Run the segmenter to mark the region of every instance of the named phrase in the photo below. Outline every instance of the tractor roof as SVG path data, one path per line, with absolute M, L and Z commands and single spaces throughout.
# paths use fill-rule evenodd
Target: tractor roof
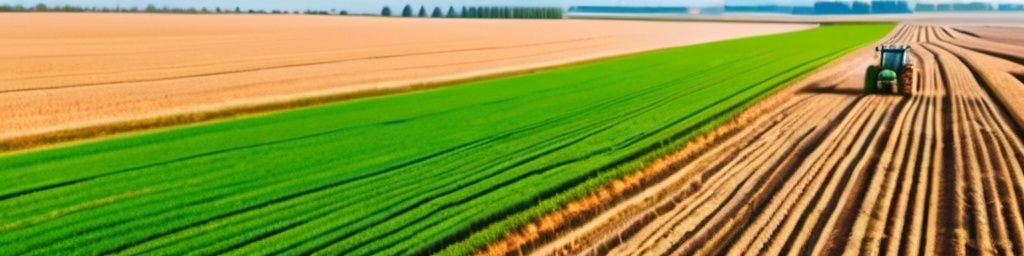
M 910 45 L 900 44 L 884 44 L 877 47 L 876 46 L 876 51 L 906 51 L 910 49 Z

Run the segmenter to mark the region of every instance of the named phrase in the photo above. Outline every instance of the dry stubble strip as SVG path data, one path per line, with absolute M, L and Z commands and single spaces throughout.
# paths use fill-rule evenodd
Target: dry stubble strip
M 1012 255 L 1011 251 L 1009 247 L 1008 232 L 1005 225 L 1000 223 L 1003 219 L 1003 206 L 1000 200 L 1000 196 L 995 187 L 993 173 L 1001 167 L 1003 160 L 994 157 L 999 149 L 992 147 L 992 142 L 990 134 L 984 132 L 989 130 L 985 123 L 989 122 L 987 116 L 981 116 L 976 118 L 972 125 L 973 129 L 977 132 L 974 137 L 974 143 L 979 155 L 980 169 L 972 175 L 976 184 L 976 189 L 983 194 L 984 206 L 987 211 L 986 215 L 991 223 L 989 224 L 993 233 L 992 241 L 997 250 L 996 254 L 1007 255 Z M 979 99 L 976 98 L 967 102 L 967 109 L 972 113 L 976 115 L 982 113 L 979 109 Z
M 951 212 L 946 213 L 953 221 L 953 229 L 950 235 L 952 240 L 946 252 L 952 255 L 967 255 L 969 244 L 973 243 L 971 236 L 972 228 L 966 214 L 968 210 L 967 188 L 964 182 L 964 170 L 968 167 L 964 160 L 965 156 L 959 154 L 964 151 L 964 127 L 960 124 L 964 118 L 958 99 L 962 93 L 961 89 L 953 83 L 949 59 L 943 57 L 938 48 L 929 44 L 924 47 L 934 54 L 938 67 L 937 71 L 943 75 L 942 83 L 947 91 L 947 96 L 950 101 L 950 111 L 951 135 L 952 143 L 951 147 L 953 159 L 949 159 L 953 164 L 952 174 L 948 176 L 951 180 L 944 181 L 950 184 L 950 188 L 954 194 L 953 199 L 954 206 Z
M 722 169 L 729 170 L 743 170 L 744 175 L 750 176 L 749 170 L 755 169 L 760 166 L 764 167 L 763 163 L 768 160 L 777 161 L 781 158 L 785 158 L 785 155 L 775 154 L 767 155 L 763 152 L 773 152 L 786 151 L 780 149 L 796 147 L 797 143 L 804 144 L 807 143 L 799 139 L 802 134 L 812 131 L 814 126 L 806 124 L 813 120 L 822 120 L 815 117 L 804 117 L 802 113 L 810 112 L 807 106 L 802 106 L 798 109 L 794 109 L 794 114 L 786 117 L 787 122 L 781 123 L 776 127 L 795 127 L 791 129 L 780 129 L 779 133 L 771 133 L 763 135 L 757 143 L 773 145 L 768 151 L 748 150 L 740 152 L 737 156 L 753 156 L 753 158 L 739 157 Z M 655 239 L 664 240 L 660 234 L 652 234 L 647 236 Z M 705 202 L 696 202 L 691 205 L 707 207 Z M 683 212 L 676 215 L 693 218 L 690 214 Z M 771 140 L 788 141 L 792 143 L 778 143 Z M 680 222 L 670 219 L 664 223 L 678 223 Z M 743 201 L 748 201 L 750 197 L 738 198 Z M 732 179 L 729 177 L 722 177 L 726 180 Z M 728 190 L 735 190 L 733 186 Z M 667 239 L 671 240 L 672 236 Z M 796 121 L 800 123 L 793 123 Z M 669 232 L 662 232 L 666 234 Z
M 920 61 L 922 72 L 919 76 L 920 91 L 914 96 L 924 101 L 923 113 L 918 116 L 917 127 L 924 127 L 923 131 L 915 129 L 915 137 L 924 142 L 916 144 L 919 148 L 920 156 L 915 162 L 920 163 L 919 167 L 911 168 L 915 174 L 914 188 L 907 189 L 913 189 L 911 201 L 905 207 L 910 207 L 910 213 L 906 213 L 911 220 L 908 227 L 903 230 L 893 228 L 890 232 L 895 234 L 907 233 L 906 237 L 902 239 L 891 239 L 886 253 L 893 255 L 897 254 L 918 255 L 922 253 L 932 255 L 937 253 L 929 242 L 934 235 L 935 227 L 923 223 L 935 223 L 937 207 L 928 205 L 930 189 L 936 176 L 932 172 L 942 167 L 941 151 L 942 141 L 940 125 L 936 119 L 940 117 L 937 112 L 941 107 L 939 98 L 945 94 L 934 83 L 938 80 L 933 61 Z M 925 60 L 932 57 L 929 52 L 917 51 L 917 60 Z M 929 35 L 928 30 L 924 30 L 924 35 Z
M 1012 179 L 1007 170 L 1015 167 L 1019 169 L 1019 163 L 1014 155 L 1019 155 L 1019 151 L 1007 142 L 1017 140 L 1008 136 L 1003 132 L 1010 130 L 1007 120 L 1003 119 L 1004 115 L 998 114 L 993 109 L 998 109 L 991 97 L 981 90 L 975 90 L 977 97 L 987 100 L 975 100 L 970 102 L 974 113 L 982 117 L 980 122 L 976 124 L 980 130 L 977 136 L 985 141 L 979 141 L 982 152 L 988 160 L 984 164 L 988 166 L 986 175 L 987 195 L 991 195 L 989 199 L 992 206 L 989 210 L 998 223 L 998 237 L 997 244 L 1004 254 L 1015 254 L 1014 250 L 1018 251 L 1021 246 L 1019 225 L 1020 219 L 1019 209 L 1015 193 L 1010 190 L 1012 186 L 1004 182 Z M 974 62 L 969 59 L 965 59 L 960 56 L 969 66 Z M 961 55 L 962 53 L 953 52 L 954 54 Z M 977 67 L 971 70 L 980 70 Z M 987 69 L 985 66 L 980 69 Z
M 883 161 L 876 171 L 885 171 L 886 179 L 884 196 L 873 209 L 875 211 L 869 224 L 869 240 L 862 250 L 866 254 L 898 254 L 902 245 L 909 251 L 918 251 L 919 232 L 910 232 L 907 237 L 910 243 L 903 243 L 906 225 L 920 219 L 921 216 L 912 217 L 907 215 L 912 185 L 917 181 L 914 177 L 921 169 L 916 165 L 921 162 L 928 163 L 923 159 L 919 159 L 919 145 L 923 144 L 922 130 L 912 128 L 924 126 L 924 115 L 929 107 L 928 102 L 922 95 L 910 97 L 909 103 L 899 115 L 903 122 L 898 122 L 889 138 L 898 138 L 897 144 L 886 148 L 883 154 Z M 926 34 L 915 26 L 914 31 L 918 42 L 926 40 Z M 922 87 L 917 89 L 922 92 Z
M 902 230 L 905 224 L 905 213 L 911 179 L 907 178 L 919 160 L 907 158 L 917 157 L 917 147 L 919 136 L 911 136 L 918 131 L 910 127 L 917 127 L 923 110 L 922 97 L 912 97 L 907 107 L 900 113 L 899 120 L 894 128 L 890 138 L 897 138 L 897 141 L 889 140 L 890 144 L 883 153 L 883 160 L 876 170 L 876 178 L 882 178 L 883 182 L 880 200 L 874 205 L 865 205 L 864 211 L 873 211 L 868 220 L 866 243 L 863 248 L 847 248 L 868 255 L 876 255 L 886 250 L 890 252 L 899 250 L 899 243 L 902 238 Z M 918 41 L 922 41 L 923 33 L 914 26 L 914 38 Z M 884 177 L 878 174 L 877 172 L 884 172 Z M 870 194 L 866 198 L 873 198 Z
M 892 145 L 883 152 L 883 160 L 879 171 L 886 171 L 886 186 L 889 190 L 875 207 L 868 233 L 874 234 L 863 249 L 866 254 L 879 254 L 883 253 L 893 255 L 900 253 L 901 247 L 906 249 L 910 255 L 916 255 L 919 250 L 920 228 L 911 228 L 904 239 L 903 235 L 908 223 L 912 224 L 922 222 L 922 214 L 908 215 L 907 210 L 921 210 L 921 208 L 909 208 L 913 184 L 921 184 L 919 177 L 923 171 L 928 169 L 928 165 L 931 155 L 922 155 L 920 151 L 924 151 L 920 145 L 934 141 L 935 137 L 926 137 L 924 131 L 917 127 L 926 127 L 925 116 L 933 106 L 924 87 L 917 89 L 919 93 L 911 97 L 908 106 L 901 114 L 901 118 L 908 117 L 904 122 L 898 123 L 890 137 L 899 139 L 898 145 Z M 918 27 L 914 27 L 914 32 L 919 43 L 927 40 L 927 32 Z M 918 63 L 920 70 L 926 70 L 927 63 Z M 922 59 L 918 53 L 916 59 Z M 920 162 L 924 167 L 918 166 Z
M 938 88 L 943 92 L 939 109 L 943 112 L 938 116 L 940 127 L 940 150 L 943 157 L 941 167 L 934 170 L 934 177 L 930 201 L 934 210 L 931 214 L 935 216 L 931 222 L 930 234 L 926 242 L 926 252 L 933 252 L 940 255 L 966 255 L 969 239 L 964 212 L 966 212 L 966 199 L 963 188 L 963 181 L 959 177 L 959 170 L 965 168 L 962 161 L 956 161 L 958 157 L 956 153 L 961 145 L 961 127 L 954 125 L 954 120 L 958 120 L 957 112 L 953 110 L 953 92 L 944 63 L 933 50 L 930 45 L 926 44 L 919 48 L 922 52 L 928 54 L 930 63 L 934 63 L 931 73 L 934 78 L 932 85 Z M 938 41 L 941 31 L 936 27 L 927 27 L 933 36 L 932 41 Z
M 913 97 L 905 109 L 900 113 L 889 137 L 891 138 L 883 152 L 872 183 L 866 197 L 868 199 L 862 207 L 861 213 L 870 214 L 860 216 L 855 224 L 855 235 L 860 234 L 864 236 L 851 238 L 853 246 L 847 247 L 847 253 L 874 255 L 881 254 L 881 250 L 898 251 L 902 232 L 895 232 L 896 228 L 902 231 L 905 221 L 905 213 L 911 179 L 907 178 L 908 172 L 912 171 L 917 160 L 908 158 L 917 156 L 916 152 L 917 136 L 912 136 L 910 127 L 915 127 L 921 114 L 922 102 L 921 97 Z M 904 39 L 913 41 L 897 43 L 910 43 L 926 40 L 926 35 L 915 26 L 907 26 L 909 36 Z M 867 229 L 861 232 L 857 232 L 858 227 Z M 879 199 L 872 204 L 870 200 Z M 889 245 L 883 248 L 883 244 Z
M 806 168 L 798 168 L 793 174 L 794 179 L 790 179 L 779 191 L 754 222 L 748 225 L 741 237 L 731 247 L 729 253 L 735 255 L 742 253 L 750 254 L 763 251 L 770 241 L 776 244 L 786 242 L 785 236 L 775 235 L 780 233 L 779 229 L 782 225 L 782 221 L 787 219 L 798 218 L 806 211 L 806 199 L 818 191 L 823 182 L 816 182 L 824 177 L 828 173 L 816 172 L 811 172 Z M 825 106 L 843 101 L 834 97 L 822 97 L 812 97 L 815 103 L 807 105 L 806 110 L 816 114 L 812 118 L 819 118 L 823 119 L 829 116 L 837 114 L 838 109 L 829 109 Z M 779 253 L 780 247 L 772 247 L 767 253 Z M 798 127 L 814 126 L 816 124 L 806 123 Z M 809 147 L 810 141 L 804 141 L 802 147 Z M 783 228 L 782 234 L 789 232 L 789 228 Z M 823 129 L 817 129 L 816 133 L 824 133 Z M 847 104 L 834 104 L 838 105 L 849 105 Z M 817 109 L 813 107 L 825 107 Z
M 981 142 L 987 145 L 989 152 L 983 151 L 989 161 L 986 164 L 988 168 L 985 177 L 986 192 L 988 196 L 990 213 L 996 220 L 998 238 L 997 245 L 1003 255 L 1020 255 L 1013 251 L 1019 251 L 1021 230 L 1019 224 L 1021 216 L 1016 203 L 1017 199 L 1015 193 L 1009 190 L 1006 182 L 1012 178 L 1008 172 L 1013 164 L 1020 165 L 1006 156 L 1013 155 L 1012 150 L 1006 142 L 1006 137 L 997 126 L 1001 125 L 996 122 L 995 118 L 985 118 L 980 124 L 982 130 L 992 132 L 980 134 L 987 141 Z M 975 101 L 973 105 L 975 112 L 992 117 L 987 110 L 991 109 L 984 103 Z
M 863 141 L 863 137 L 867 135 L 868 120 L 879 119 L 878 114 L 882 109 L 877 106 L 882 103 L 881 98 L 873 97 L 867 97 L 858 103 L 858 110 L 853 113 L 861 113 L 849 116 L 846 121 L 851 124 L 858 124 L 846 129 L 840 129 L 833 132 L 832 139 L 826 141 L 819 146 L 819 150 L 824 150 L 815 158 L 819 160 L 812 165 L 804 167 L 816 172 L 829 172 L 833 174 L 821 183 L 827 184 L 823 190 L 815 191 L 820 198 L 807 200 L 815 200 L 810 212 L 805 214 L 803 219 L 788 219 L 786 225 L 791 233 L 796 233 L 795 238 L 786 244 L 793 251 L 800 251 L 805 252 L 812 246 L 825 244 L 816 241 L 823 237 L 831 237 L 833 229 L 826 227 L 822 228 L 817 225 L 824 221 L 823 217 L 834 216 L 843 206 L 839 203 L 850 194 L 840 194 L 840 199 L 836 200 L 836 194 L 841 192 L 843 187 L 860 175 L 846 176 L 849 164 L 841 160 L 858 144 L 855 139 Z M 784 244 L 774 244 L 776 249 Z M 799 228 L 810 232 L 798 232 Z M 770 251 L 782 250 L 769 248 Z
M 924 185 L 927 185 L 927 170 L 932 169 L 930 165 L 934 157 L 931 153 L 930 147 L 937 138 L 927 135 L 931 132 L 928 120 L 934 113 L 933 97 L 926 93 L 927 89 L 922 87 L 917 90 L 922 93 L 914 96 L 911 100 L 919 103 L 915 111 L 913 124 L 904 128 L 911 130 L 912 142 L 907 146 L 909 151 L 907 158 L 903 158 L 905 177 L 902 178 L 901 191 L 893 213 L 889 218 L 891 225 L 885 229 L 887 235 L 885 242 L 884 254 L 897 255 L 901 253 L 901 248 L 905 249 L 905 254 L 912 255 L 918 255 L 921 245 L 921 225 L 924 221 L 923 207 L 919 204 L 923 201 Z M 911 129 L 913 127 L 922 127 L 926 129 Z M 919 54 L 915 59 L 922 59 Z M 919 63 L 923 69 L 924 63 Z
M 904 110 L 898 114 L 896 123 L 889 135 L 888 145 L 883 150 L 879 164 L 875 171 L 875 178 L 882 177 L 881 186 L 876 186 L 881 190 L 879 200 L 873 205 L 864 205 L 862 211 L 871 211 L 871 217 L 868 221 L 865 240 L 862 248 L 858 248 L 861 254 L 868 255 L 879 255 L 885 250 L 889 250 L 889 247 L 883 247 L 883 242 L 897 241 L 897 243 L 886 243 L 890 245 L 897 245 L 903 232 L 893 232 L 894 228 L 902 230 L 905 220 L 906 201 L 909 197 L 907 188 L 912 179 L 906 178 L 918 159 L 907 159 L 916 156 L 916 143 L 918 138 L 912 135 L 911 127 L 916 125 L 921 112 L 922 104 L 921 98 L 912 98 Z
M 955 160 L 964 168 L 958 169 L 958 176 L 962 181 L 958 193 L 963 193 L 969 206 L 962 213 L 964 221 L 969 221 L 968 232 L 964 238 L 971 242 L 969 246 L 977 249 L 976 253 L 987 254 L 995 254 L 996 250 L 992 235 L 993 231 L 988 215 L 982 181 L 979 176 L 983 170 L 979 154 L 981 149 L 977 148 L 976 142 L 981 141 L 974 136 L 977 129 L 973 124 L 978 121 L 967 107 L 976 96 L 967 85 L 973 82 L 967 76 L 971 72 L 951 54 L 937 47 L 931 49 L 938 55 L 940 60 L 944 63 L 945 72 L 948 76 L 953 102 L 954 116 L 954 126 L 959 127 L 962 131 L 957 133 L 959 140 L 955 148 L 959 157 Z
M 807 162 L 799 168 L 797 172 L 806 172 L 820 168 L 820 165 L 824 164 L 822 156 L 827 156 L 829 152 L 837 151 L 841 148 L 843 144 L 829 141 L 835 141 L 840 138 L 837 136 L 831 136 L 822 140 L 818 143 L 832 146 L 820 147 L 818 151 L 814 151 L 807 159 L 816 160 L 808 167 Z M 794 224 L 798 222 L 798 218 L 787 218 L 784 227 L 775 233 L 780 235 L 770 241 L 768 252 L 780 252 L 785 244 L 791 241 L 782 240 L 782 238 L 788 238 L 795 228 Z M 848 121 L 852 119 L 844 119 L 844 121 L 838 125 L 836 130 L 845 131 L 857 129 L 854 123 Z M 853 119 L 858 119 L 857 115 L 866 115 L 862 109 L 866 104 L 853 104 L 853 108 L 850 112 Z M 824 148 L 825 152 L 821 152 L 822 148 Z M 811 208 L 813 211 L 817 208 Z
M 941 42 L 936 44 L 961 58 L 968 66 L 972 67 L 972 71 L 985 82 L 987 90 L 991 91 L 992 96 L 1003 106 L 1003 111 L 1008 113 L 1010 119 L 1017 124 L 1017 127 L 1024 126 L 1024 104 L 1018 104 L 1019 100 L 1024 98 L 1024 85 L 1011 74 L 1013 67 L 1019 67 L 1024 70 L 1024 66 L 994 57 L 982 54 L 960 47 L 954 44 Z
M 791 143 L 773 143 L 779 145 L 769 150 L 770 154 L 765 154 L 751 162 L 736 168 L 749 170 L 753 169 L 758 170 L 751 174 L 756 180 L 749 181 L 740 188 L 738 198 L 730 198 L 726 200 L 725 212 L 716 213 L 709 222 L 715 224 L 709 228 L 702 228 L 699 236 L 688 240 L 681 246 L 675 250 L 674 254 L 692 255 L 697 254 L 715 254 L 724 247 L 729 239 L 742 229 L 747 221 L 757 213 L 757 209 L 770 197 L 764 196 L 774 190 L 780 182 L 784 180 L 781 173 L 775 170 L 786 158 L 799 147 L 799 143 L 809 136 L 813 129 L 794 129 L 790 131 L 783 131 L 780 141 L 787 141 Z
M 863 235 L 858 238 L 857 233 L 863 229 L 851 229 L 857 209 L 854 202 L 858 202 L 869 176 L 865 171 L 866 167 L 861 159 L 870 159 L 869 155 L 877 151 L 880 134 L 885 132 L 884 124 L 889 123 L 889 119 L 893 118 L 890 113 L 895 106 L 896 101 L 885 97 L 869 96 L 858 104 L 870 104 L 864 111 L 869 111 L 870 115 L 850 121 L 857 123 L 857 128 L 849 133 L 836 134 L 843 137 L 843 151 L 835 154 L 828 155 L 829 160 L 825 166 L 817 171 L 836 171 L 844 174 L 835 176 L 829 185 L 834 189 L 825 191 L 818 207 L 825 209 L 820 216 L 825 218 L 824 226 L 816 226 L 812 229 L 822 232 L 816 239 L 807 240 L 807 247 L 797 244 L 794 248 L 805 248 L 813 246 L 813 253 L 825 253 L 838 254 L 848 242 L 861 242 Z
M 719 211 L 722 204 L 729 199 L 719 195 L 731 194 L 735 193 L 734 188 L 747 181 L 749 177 L 737 168 L 729 168 L 736 163 L 731 163 L 722 169 L 727 171 L 713 176 L 704 184 L 709 187 L 717 188 L 713 190 L 705 190 L 681 202 L 675 211 L 664 214 L 669 218 L 666 223 L 673 223 L 677 225 L 647 226 L 634 237 L 644 242 L 629 242 L 625 245 L 640 245 L 635 247 L 618 248 L 611 253 L 643 252 L 654 247 L 664 247 L 665 239 L 659 239 L 661 234 L 674 232 L 680 235 L 688 235 L 699 228 L 702 222 Z M 743 151 L 750 157 L 756 159 L 762 157 L 772 151 L 767 149 L 761 150 L 763 146 L 773 146 L 765 143 L 760 143 Z
M 677 218 L 682 218 L 688 216 L 688 214 L 677 214 L 681 211 L 686 211 L 691 214 L 694 210 L 693 206 L 712 205 L 704 203 L 712 195 L 714 195 L 713 191 L 703 190 L 702 192 L 685 198 L 680 202 L 675 204 L 675 206 L 671 211 L 663 213 L 656 211 L 657 215 L 671 218 L 670 222 L 678 222 Z M 711 174 L 709 178 L 702 179 L 701 186 L 708 187 L 721 187 L 723 182 L 732 181 L 739 171 L 734 168 L 722 168 L 724 171 Z M 756 143 L 749 147 L 742 149 L 751 154 L 739 154 L 742 158 L 751 157 L 755 157 L 759 154 L 768 151 L 760 149 L 770 144 L 764 143 Z M 657 237 L 649 234 L 657 231 L 648 229 L 649 227 L 637 232 L 633 237 L 640 239 Z M 653 243 L 657 242 L 657 240 L 645 240 L 644 244 L 648 247 Z M 772 126 L 777 126 L 779 123 L 773 123 Z M 724 163 L 714 163 L 715 166 Z M 764 133 L 757 136 L 766 136 Z M 661 226 L 667 228 L 670 226 Z M 635 246 L 635 243 L 630 244 Z M 634 251 L 639 249 L 633 249 Z
M 668 218 L 665 223 L 684 223 L 688 220 L 702 221 L 716 211 L 723 201 L 729 199 L 718 196 L 724 194 L 731 194 L 732 188 L 745 181 L 748 175 L 739 168 L 729 168 L 734 166 L 735 162 L 731 162 L 723 168 L 724 172 L 717 173 L 704 182 L 705 186 L 717 188 L 713 190 L 705 190 L 682 201 L 674 211 L 660 215 L 659 219 Z M 695 222 L 690 225 L 683 226 L 675 225 L 649 226 L 637 233 L 636 238 L 643 239 L 643 243 L 627 243 L 627 245 L 639 244 L 639 246 L 622 248 L 612 252 L 642 252 L 649 250 L 657 244 L 667 242 L 658 235 L 676 232 L 682 235 L 689 234 L 698 228 L 699 222 Z M 744 150 L 741 158 L 760 158 L 769 152 L 771 148 L 764 148 L 772 145 L 765 143 L 757 143 Z
M 1019 138 L 1014 135 L 1012 126 L 1000 113 L 999 108 L 989 96 L 976 89 L 975 94 L 978 98 L 987 99 L 970 101 L 972 110 L 983 118 L 977 124 L 981 130 L 978 134 L 979 138 L 985 140 L 980 142 L 978 146 L 988 161 L 983 162 L 987 170 L 985 183 L 990 202 L 990 213 L 1003 225 L 998 225 L 997 233 L 1001 238 L 996 242 L 1003 254 L 1020 254 L 1024 243 L 1022 236 L 1024 232 L 1024 223 L 1022 223 L 1020 200 L 1021 150 Z M 996 98 L 1024 90 L 1017 81 L 1009 80 L 999 80 L 994 78 L 998 73 L 993 72 L 998 68 L 986 65 L 1000 60 L 988 59 L 979 61 L 981 55 L 947 44 L 939 45 L 961 58 L 966 65 L 970 66 L 978 81 L 984 81 Z
M 1024 153 L 1024 147 L 1021 146 L 1021 142 L 1008 127 L 991 120 L 985 124 L 985 128 L 992 132 L 993 147 L 1000 150 L 1002 154 L 995 158 L 1006 160 L 1000 163 L 999 169 L 998 177 L 993 177 L 998 184 L 999 198 L 1006 207 L 1006 216 L 1002 222 L 1013 232 L 1009 235 L 1012 240 L 1015 255 L 1019 255 L 1024 247 L 1024 217 L 1022 217 L 1021 194 L 1024 190 L 1022 183 L 1024 172 L 1021 166 Z M 998 117 L 996 109 L 990 104 L 979 106 L 980 110 L 992 116 Z
M 953 172 L 947 176 L 945 182 L 950 184 L 948 189 L 952 189 L 954 191 L 944 191 L 953 193 L 953 200 L 954 206 L 951 212 L 946 213 L 953 221 L 953 230 L 949 235 L 952 243 L 946 252 L 952 255 L 966 255 L 968 245 L 971 241 L 966 213 L 968 211 L 966 190 L 962 176 L 962 172 L 967 168 L 961 157 L 957 156 L 957 152 L 964 152 L 963 145 L 963 129 L 959 124 L 958 120 L 962 120 L 962 112 L 958 109 L 955 100 L 956 94 L 961 93 L 953 88 L 950 82 L 950 73 L 946 65 L 949 65 L 945 59 L 941 58 L 934 48 L 929 45 L 925 45 L 929 50 L 934 53 L 939 67 L 937 71 L 943 75 L 942 83 L 947 91 L 947 97 L 950 103 L 948 116 L 950 124 L 951 152 L 954 152 L 948 155 L 953 158 L 946 160 L 952 163 L 953 169 L 945 171 Z
M 714 190 L 705 190 L 695 195 L 690 199 L 684 199 L 675 210 L 664 214 L 660 214 L 658 222 L 675 223 L 675 225 L 648 226 L 633 236 L 643 242 L 627 242 L 623 248 L 617 248 L 611 253 L 641 253 L 645 252 L 658 253 L 657 248 L 665 248 L 665 243 L 674 241 L 664 239 L 659 235 L 674 233 L 685 236 L 699 229 L 698 224 L 716 211 L 723 201 L 728 199 L 718 195 L 732 194 L 732 189 L 747 178 L 747 174 L 736 168 L 731 168 L 727 167 L 725 172 L 713 176 L 704 184 L 708 187 L 718 188 Z M 759 158 L 769 152 L 769 148 L 761 148 L 769 145 L 765 143 L 759 143 L 743 152 L 751 154 L 745 156 Z M 678 225 L 685 222 L 687 225 Z

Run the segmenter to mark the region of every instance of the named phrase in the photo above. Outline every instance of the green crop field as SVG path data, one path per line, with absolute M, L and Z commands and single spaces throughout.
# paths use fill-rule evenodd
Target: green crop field
M 534 73 L 403 94 L 355 100 L 271 114 L 144 133 L 0 157 L 0 254 L 14 255 L 115 254 L 312 254 L 465 254 L 615 178 L 628 174 L 728 118 L 768 93 L 835 58 L 882 38 L 894 25 L 834 25 L 811 30 L 668 49 Z

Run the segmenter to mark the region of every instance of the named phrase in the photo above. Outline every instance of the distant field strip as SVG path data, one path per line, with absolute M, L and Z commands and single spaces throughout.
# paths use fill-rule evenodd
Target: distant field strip
M 892 29 L 892 25 L 848 25 L 669 49 L 543 72 L 412 93 L 364 99 L 256 117 L 172 129 L 52 149 L 0 156 L 0 228 L 1 255 L 111 254 L 310 254 L 465 254 L 554 209 L 679 147 L 683 142 L 725 120 L 769 92 L 831 60 L 881 38 Z

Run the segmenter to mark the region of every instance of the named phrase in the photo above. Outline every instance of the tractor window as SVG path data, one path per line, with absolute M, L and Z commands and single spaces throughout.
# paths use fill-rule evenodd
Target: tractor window
M 903 54 L 901 53 L 887 52 L 883 52 L 882 57 L 882 67 L 888 69 L 892 70 L 897 71 L 902 64 L 903 60 Z

